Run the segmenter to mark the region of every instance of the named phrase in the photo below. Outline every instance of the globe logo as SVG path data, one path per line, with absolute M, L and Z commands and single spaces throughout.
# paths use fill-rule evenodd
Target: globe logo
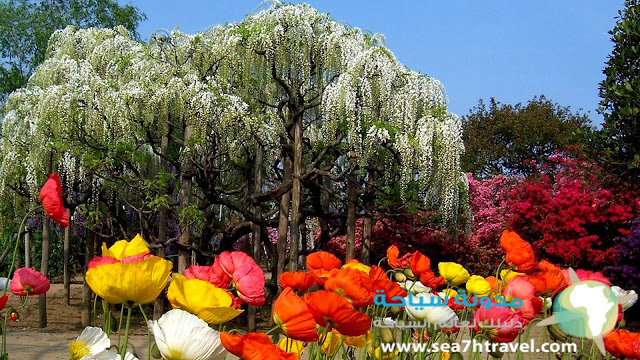
M 618 309 L 616 296 L 609 286 L 599 282 L 593 281 L 582 281 L 572 285 L 560 293 L 556 298 L 553 307 L 554 316 L 560 328 L 567 334 L 578 337 L 592 338 L 599 337 L 614 329 L 618 315 Z
M 576 337 L 592 339 L 603 354 L 605 354 L 605 350 L 602 336 L 615 328 L 618 315 L 618 304 L 626 299 L 617 296 L 610 287 L 600 282 L 589 280 L 581 281 L 571 267 L 569 271 L 571 285 L 558 294 L 554 300 L 553 309 L 553 315 L 539 322 L 537 326 L 544 326 L 556 324 L 566 333 Z

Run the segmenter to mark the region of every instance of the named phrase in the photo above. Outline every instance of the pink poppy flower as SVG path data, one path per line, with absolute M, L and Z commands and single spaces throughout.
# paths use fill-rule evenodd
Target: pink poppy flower
M 517 337 L 519 332 L 524 327 L 524 320 L 520 311 L 515 311 L 506 307 L 490 307 L 488 310 L 481 306 L 476 311 L 474 315 L 476 326 L 474 330 L 479 333 L 481 332 L 494 342 L 503 343 L 511 342 Z
M 225 289 L 228 287 L 228 283 L 226 283 L 218 276 L 214 270 L 213 266 L 202 266 L 192 265 L 186 269 L 183 274 L 187 279 L 198 279 L 206 281 L 220 288 Z
M 530 282 L 526 276 L 514 276 L 508 283 L 504 291 L 505 298 L 507 302 L 511 302 L 515 299 L 519 299 L 522 300 L 522 305 L 519 309 L 522 314 L 524 321 L 524 325 L 528 324 L 542 308 L 538 297 L 535 296 L 535 286 Z
M 49 175 L 49 177 L 47 181 L 40 191 L 40 198 L 44 210 L 50 218 L 65 228 L 69 226 L 69 218 L 62 199 L 62 189 L 59 176 L 55 173 Z
M 20 268 L 15 270 L 13 277 L 11 281 L 10 289 L 12 293 L 18 296 L 35 295 L 41 295 L 46 293 L 50 287 L 50 282 L 48 278 L 41 273 L 31 268 Z
M 233 287 L 237 290 L 238 296 L 241 300 L 252 306 L 262 306 L 265 302 L 265 295 L 264 291 L 265 277 L 263 270 L 251 259 L 251 263 L 247 263 L 240 267 L 235 269 L 232 280 Z
M 596 272 L 585 270 L 579 269 L 575 271 L 578 277 L 582 281 L 586 281 L 588 280 L 593 281 L 597 281 L 603 283 L 608 286 L 612 286 L 610 280 L 605 277 L 601 272 Z M 568 283 L 570 283 L 570 277 L 568 269 L 562 269 L 563 274 Z
M 236 251 L 230 252 L 225 251 L 216 258 L 216 262 L 229 276 L 233 277 L 234 272 L 241 267 L 246 264 L 255 264 L 255 261 L 250 256 L 243 252 Z

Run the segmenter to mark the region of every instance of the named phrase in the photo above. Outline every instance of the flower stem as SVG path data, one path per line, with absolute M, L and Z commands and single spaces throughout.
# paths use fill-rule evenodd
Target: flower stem
M 145 320 L 145 324 L 147 329 L 147 359 L 150 360 L 151 354 L 151 331 L 149 327 L 149 321 L 143 308 L 141 304 L 138 304 L 140 310 Z
M 129 305 L 131 304 L 127 304 L 127 310 L 128 308 L 125 330 L 124 341 L 123 345 L 121 349 L 121 358 L 124 359 L 126 354 L 128 343 L 128 341 L 130 326 L 132 311 L 132 306 Z
M 12 258 L 8 273 L 7 274 L 7 279 L 1 294 L 0 295 L 1 297 L 7 292 L 7 288 L 13 271 L 14 270 L 17 251 L 19 247 L 20 241 L 20 235 L 24 227 L 27 218 L 33 213 L 42 207 L 38 206 L 28 212 L 23 218 L 21 222 L 20 226 L 16 235 L 16 239 L 14 247 L 12 254 Z

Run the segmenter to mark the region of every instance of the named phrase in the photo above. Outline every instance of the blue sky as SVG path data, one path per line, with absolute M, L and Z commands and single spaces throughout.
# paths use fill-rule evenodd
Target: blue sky
M 595 123 L 602 122 L 601 116 L 595 111 L 598 105 L 598 83 L 603 79 L 602 70 L 612 47 L 608 32 L 614 25 L 618 10 L 623 8 L 623 0 L 548 0 L 526 1 L 501 0 L 481 1 L 457 0 L 399 0 L 395 1 L 383 0 L 310 0 L 305 1 L 323 12 L 327 12 L 340 22 L 386 36 L 388 46 L 400 61 L 412 69 L 432 76 L 442 81 L 447 91 L 450 111 L 464 116 L 481 99 L 493 97 L 503 103 L 525 102 L 537 95 L 543 94 L 557 103 L 588 114 Z M 144 39 L 157 29 L 171 30 L 176 27 L 187 33 L 194 33 L 216 24 L 240 21 L 262 3 L 257 0 L 189 0 L 180 2 L 168 0 L 134 0 L 127 2 L 140 8 L 149 18 L 139 28 Z

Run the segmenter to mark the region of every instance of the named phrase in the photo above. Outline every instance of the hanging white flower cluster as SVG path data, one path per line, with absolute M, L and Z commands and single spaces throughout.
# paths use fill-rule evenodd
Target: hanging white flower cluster
M 355 153 L 361 165 L 373 160 L 382 146 L 398 153 L 403 187 L 418 180 L 427 203 L 439 209 L 447 221 L 457 215 L 460 184 L 459 158 L 463 150 L 459 119 L 447 112 L 443 88 L 438 81 L 410 70 L 403 66 L 383 44 L 382 36 L 365 34 L 359 29 L 345 26 L 307 5 L 276 5 L 237 23 L 217 26 L 192 36 L 177 31 L 153 36 L 148 45 L 132 40 L 124 28 L 78 30 L 72 27 L 56 32 L 50 40 L 47 60 L 37 69 L 26 87 L 12 94 L 7 102 L 0 147 L 0 197 L 7 194 L 8 184 L 24 184 L 32 195 L 36 194 L 48 168 L 61 169 L 68 181 L 83 181 L 89 170 L 96 171 L 96 153 L 108 157 L 112 148 L 134 148 L 157 160 L 147 138 L 159 139 L 170 126 L 190 130 L 192 135 L 180 148 L 182 155 L 206 154 L 215 142 L 230 157 L 237 160 L 247 156 L 257 141 L 265 146 L 267 161 L 280 161 L 281 146 L 292 116 L 303 114 L 305 136 L 313 146 L 323 147 L 341 137 Z M 138 165 L 142 172 L 148 164 L 142 161 Z M 287 105 L 279 104 L 288 97 Z

